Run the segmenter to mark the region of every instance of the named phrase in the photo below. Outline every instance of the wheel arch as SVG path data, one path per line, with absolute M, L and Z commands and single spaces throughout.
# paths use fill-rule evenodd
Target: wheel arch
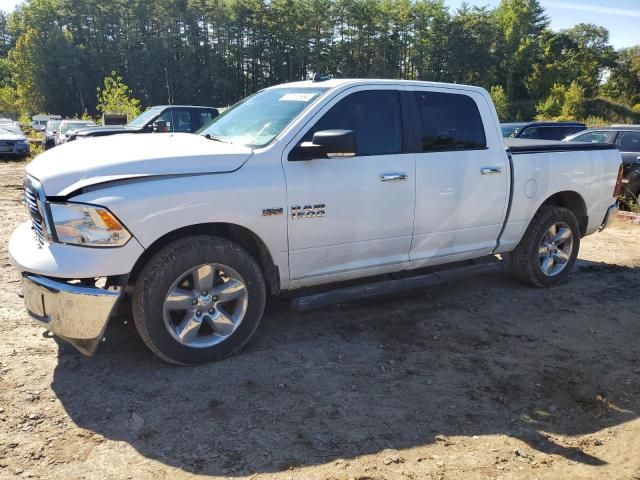
M 551 205 L 565 208 L 571 211 L 576 217 L 580 226 L 581 235 L 584 236 L 588 227 L 588 217 L 586 203 L 581 195 L 575 191 L 562 191 L 554 194 L 547 198 L 540 206 L 538 210 L 544 206 Z
M 272 294 L 280 293 L 280 273 L 265 243 L 257 234 L 243 226 L 231 223 L 217 222 L 219 223 L 206 223 L 187 226 L 168 232 L 154 241 L 137 260 L 128 278 L 128 285 L 133 285 L 142 269 L 152 256 L 166 245 L 176 240 L 195 235 L 205 235 L 221 237 L 233 242 L 244 248 L 259 264 L 266 283 Z

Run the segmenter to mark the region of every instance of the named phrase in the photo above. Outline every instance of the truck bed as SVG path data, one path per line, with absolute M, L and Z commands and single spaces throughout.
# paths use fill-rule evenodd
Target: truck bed
M 608 150 L 617 148 L 615 145 L 606 143 L 595 143 L 575 142 L 553 141 L 531 139 L 505 138 L 504 142 L 508 152 L 515 154 L 573 151 Z

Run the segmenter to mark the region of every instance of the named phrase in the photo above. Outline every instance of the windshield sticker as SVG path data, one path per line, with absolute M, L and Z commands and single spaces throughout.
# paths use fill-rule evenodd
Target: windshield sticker
M 280 98 L 279 101 L 288 101 L 303 102 L 307 102 L 314 98 L 318 93 L 287 93 Z

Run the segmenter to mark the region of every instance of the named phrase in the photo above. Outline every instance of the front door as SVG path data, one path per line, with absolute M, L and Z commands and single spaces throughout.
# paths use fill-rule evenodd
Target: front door
M 340 280 L 380 272 L 407 261 L 410 247 L 413 225 L 415 198 L 414 155 L 403 151 L 402 116 L 399 91 L 371 88 L 363 90 L 354 89 L 342 93 L 315 116 L 310 129 L 305 131 L 286 149 L 282 160 L 287 184 L 289 255 L 292 286 Z M 307 161 L 291 161 L 289 153 L 302 142 L 312 140 L 314 132 L 332 129 L 352 130 L 356 133 L 357 155 L 349 158 L 320 158 Z

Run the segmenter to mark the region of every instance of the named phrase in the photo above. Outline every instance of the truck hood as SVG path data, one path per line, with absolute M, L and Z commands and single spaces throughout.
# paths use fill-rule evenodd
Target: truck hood
M 77 190 L 91 185 L 127 179 L 171 175 L 181 175 L 231 172 L 241 167 L 252 154 L 251 148 L 211 140 L 199 135 L 183 133 L 175 133 L 155 134 L 125 134 L 84 140 L 67 143 L 40 154 L 27 168 L 25 172 L 39 180 L 48 196 L 66 196 Z

